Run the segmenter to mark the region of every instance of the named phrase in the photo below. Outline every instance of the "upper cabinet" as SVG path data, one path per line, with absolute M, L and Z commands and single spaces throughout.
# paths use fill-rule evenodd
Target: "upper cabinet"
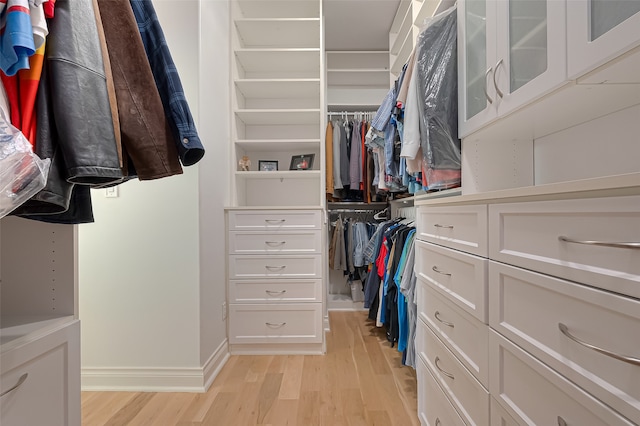
M 460 113 L 460 136 L 465 137 L 498 117 L 503 116 L 559 87 L 566 82 L 566 11 L 564 2 L 555 0 L 515 0 L 501 1 L 470 0 L 458 3 L 458 10 Z
M 321 206 L 323 201 L 321 143 L 324 103 L 324 60 L 320 1 L 256 1 L 236 0 L 232 3 L 232 56 L 231 61 L 232 159 L 235 171 L 232 176 L 232 205 L 258 207 L 289 206 Z M 309 161 L 307 170 L 289 170 L 294 157 L 312 154 L 314 161 Z M 244 157 L 251 163 L 246 171 L 239 164 Z
M 640 1 L 634 0 L 567 0 L 568 69 L 569 79 L 574 79 L 623 54 L 640 45 Z M 616 83 L 640 82 L 640 69 L 636 58 L 636 66 L 632 68 L 627 67 L 630 72 L 618 77 Z M 600 84 L 605 81 L 593 81 Z

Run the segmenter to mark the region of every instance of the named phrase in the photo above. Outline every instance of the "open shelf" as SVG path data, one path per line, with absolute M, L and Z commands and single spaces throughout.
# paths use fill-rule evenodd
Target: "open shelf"
M 402 68 L 409 58 L 413 49 L 414 44 L 417 37 L 417 30 L 412 26 L 411 30 L 407 34 L 404 40 L 401 48 L 398 53 L 395 57 L 390 71 L 392 73 L 398 75 Z
M 319 3 L 312 1 L 271 0 L 237 0 L 244 18 L 310 18 L 319 17 L 320 13 Z
M 247 98 L 304 98 L 319 97 L 320 91 L 320 78 L 311 78 L 309 79 L 243 79 L 235 81 L 237 89 Z
M 320 48 L 320 18 L 288 18 L 280 19 L 260 18 L 236 19 L 235 24 L 238 31 L 238 35 L 242 46 L 247 48 L 254 47 L 277 47 Z
M 397 32 L 397 35 L 390 49 L 389 53 L 393 55 L 397 55 L 400 50 L 402 46 L 402 41 L 406 38 L 406 34 L 410 32 L 413 25 L 413 20 L 412 15 L 413 7 L 409 7 L 406 12 L 401 24 Z
M 311 152 L 318 149 L 321 142 L 321 139 L 265 139 L 259 140 L 256 139 L 252 140 L 238 140 L 234 143 L 246 151 L 262 151 L 269 150 L 277 152 L 286 152 L 298 150 L 307 151 Z
M 265 109 L 244 109 L 235 111 L 236 116 L 245 124 L 250 125 L 269 125 L 288 124 L 292 125 L 297 124 L 320 124 L 320 109 L 275 109 L 271 110 Z
M 277 73 L 282 77 L 292 76 L 296 74 L 305 74 L 312 78 L 320 75 L 320 49 L 314 48 L 282 48 L 280 49 L 241 49 L 235 50 L 235 54 L 245 73 L 250 74 L 252 78 L 261 78 L 258 76 L 264 76 Z
M 269 172 L 261 171 L 236 171 L 236 178 L 241 180 L 258 179 L 294 179 L 298 180 L 305 179 L 319 179 L 321 176 L 321 170 L 307 170 L 301 171 L 291 170 L 293 171 L 286 170 L 273 171 Z

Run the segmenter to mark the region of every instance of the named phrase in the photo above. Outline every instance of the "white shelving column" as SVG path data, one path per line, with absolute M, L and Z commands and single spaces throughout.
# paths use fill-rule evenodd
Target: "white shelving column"
M 324 270 L 326 239 L 324 188 L 325 63 L 321 1 L 232 0 L 231 21 L 232 40 L 231 53 L 231 139 L 232 149 L 231 204 L 227 209 L 227 260 L 229 317 L 228 330 L 231 353 L 321 353 L 324 349 L 323 318 L 324 306 Z M 302 170 L 292 167 L 294 157 L 311 154 L 308 169 Z M 246 156 L 251 162 L 249 170 L 242 170 L 238 163 Z M 260 166 L 264 161 L 270 162 L 270 169 Z

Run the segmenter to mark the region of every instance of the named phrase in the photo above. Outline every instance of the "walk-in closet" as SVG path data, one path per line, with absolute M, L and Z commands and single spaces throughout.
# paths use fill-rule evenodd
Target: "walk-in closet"
M 640 0 L 7 0 L 0 7 L 0 426 L 206 425 L 383 425 L 402 426 L 493 425 L 639 426 L 640 420 Z

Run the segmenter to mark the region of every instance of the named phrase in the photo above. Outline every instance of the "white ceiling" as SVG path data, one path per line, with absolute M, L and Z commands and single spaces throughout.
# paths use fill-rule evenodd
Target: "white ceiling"
M 388 50 L 388 34 L 399 4 L 401 0 L 323 0 L 323 5 L 325 20 L 325 50 L 329 51 L 338 50 Z

